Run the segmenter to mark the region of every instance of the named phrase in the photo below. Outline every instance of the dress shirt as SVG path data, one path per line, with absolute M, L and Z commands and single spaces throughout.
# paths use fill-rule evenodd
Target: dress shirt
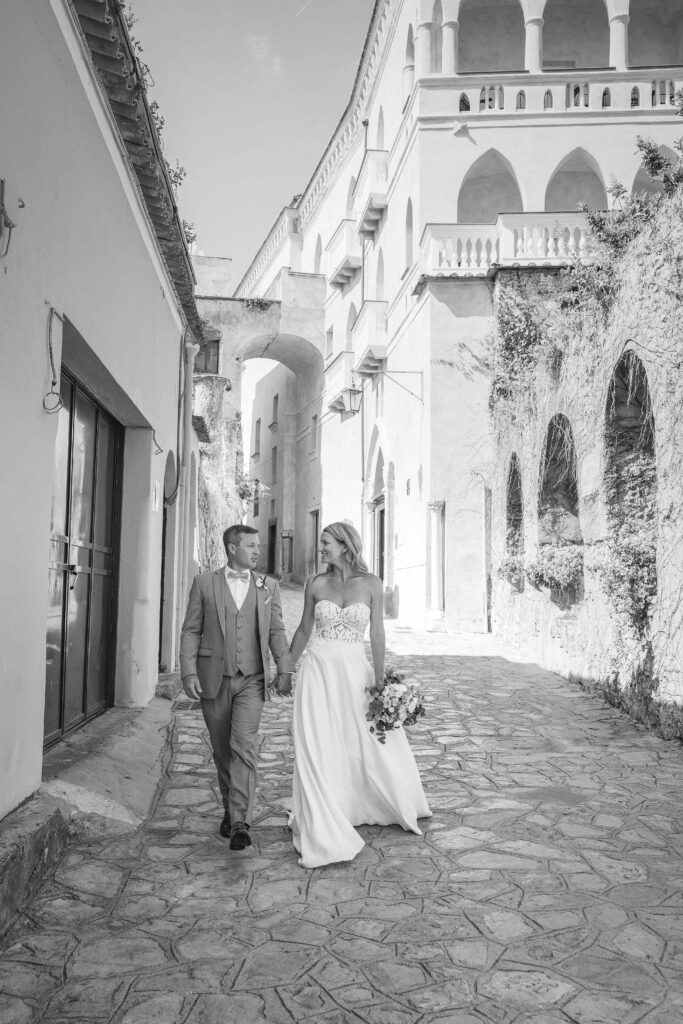
M 247 570 L 247 579 L 237 578 L 231 574 L 237 571 L 232 569 L 226 564 L 225 571 L 226 581 L 236 605 L 238 609 L 240 609 L 248 593 L 250 582 L 250 575 Z

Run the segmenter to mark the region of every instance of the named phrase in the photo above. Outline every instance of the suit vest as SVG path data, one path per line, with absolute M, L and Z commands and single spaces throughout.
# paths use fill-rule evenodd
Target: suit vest
M 243 605 L 238 609 L 226 580 L 223 576 L 225 601 L 225 648 L 224 675 L 235 676 L 239 670 L 243 675 L 262 674 L 264 670 L 258 623 L 256 588 L 252 577 Z

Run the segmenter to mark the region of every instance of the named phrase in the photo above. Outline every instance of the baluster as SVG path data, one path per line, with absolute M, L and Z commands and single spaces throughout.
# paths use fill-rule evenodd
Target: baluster
M 445 265 L 450 268 L 454 266 L 454 257 L 453 244 L 451 239 L 448 239 L 446 243 L 446 258 Z

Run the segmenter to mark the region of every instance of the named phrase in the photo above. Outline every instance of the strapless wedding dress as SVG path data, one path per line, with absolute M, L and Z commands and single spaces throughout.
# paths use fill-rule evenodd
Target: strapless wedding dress
M 291 823 L 294 846 L 300 854 L 299 864 L 308 868 L 353 859 L 365 844 L 353 827 L 361 824 L 380 825 L 396 824 L 419 835 L 418 819 L 431 814 L 404 728 L 388 733 L 383 746 L 370 731 L 366 716 L 369 699 L 366 688 L 374 683 L 374 673 L 365 653 L 363 639 L 371 617 L 368 605 L 357 602 L 344 608 L 324 599 L 315 605 L 315 634 L 301 662 L 295 694 L 293 722 L 295 761 Z

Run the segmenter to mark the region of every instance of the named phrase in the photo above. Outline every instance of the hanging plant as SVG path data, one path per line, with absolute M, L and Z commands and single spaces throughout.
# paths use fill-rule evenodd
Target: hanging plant
M 545 587 L 553 591 L 568 592 L 577 589 L 582 579 L 584 564 L 584 550 L 582 545 L 566 545 L 560 546 L 547 544 L 541 546 L 536 559 L 526 566 L 526 578 L 532 586 L 538 589 Z

